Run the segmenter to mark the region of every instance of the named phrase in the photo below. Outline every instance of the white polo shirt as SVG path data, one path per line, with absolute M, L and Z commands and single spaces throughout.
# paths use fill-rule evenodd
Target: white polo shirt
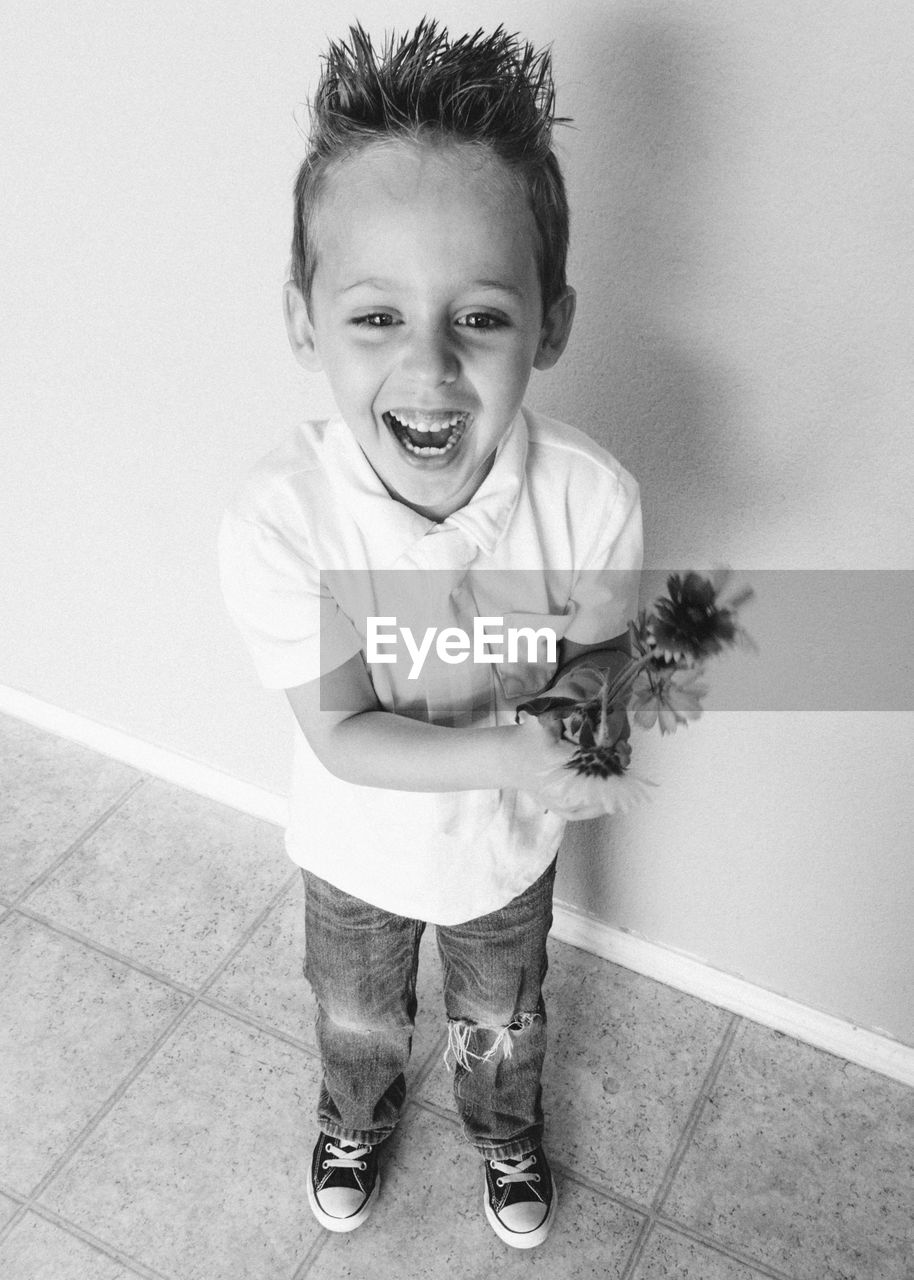
M 476 618 L 502 619 L 502 635 L 527 626 L 588 645 L 620 635 L 635 612 L 642 553 L 641 511 L 637 484 L 613 457 L 576 429 L 523 409 L 502 441 L 491 470 L 471 502 L 438 524 L 390 497 L 342 419 L 306 423 L 251 471 L 225 515 L 220 536 L 220 566 L 226 605 L 248 645 L 261 681 L 268 689 L 294 688 L 370 649 L 369 626 L 385 638 L 373 653 L 394 653 L 398 661 L 367 664 L 381 707 L 399 714 L 450 726 L 511 724 L 517 703 L 538 691 L 555 672 L 543 642 L 531 656 L 521 642 L 512 662 L 504 640 L 492 642 L 483 662 L 452 644 L 452 658 L 436 659 L 433 644 L 421 672 L 397 637 L 405 624 L 416 640 L 429 627 L 473 633 Z M 549 865 L 561 840 L 565 823 L 522 792 L 497 789 L 443 793 L 392 791 L 342 782 L 321 765 L 297 725 L 286 844 L 292 860 L 352 895 L 401 916 L 449 925 L 490 913 L 528 888 Z M 388 618 L 380 629 L 369 618 Z

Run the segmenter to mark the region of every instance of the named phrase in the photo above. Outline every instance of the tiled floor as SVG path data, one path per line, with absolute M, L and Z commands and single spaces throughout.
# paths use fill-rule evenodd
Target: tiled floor
M 303 941 L 300 879 L 283 854 L 279 831 L 12 720 L 0 718 L 0 974 L 0 1012 L 0 1276 L 15 1280 L 289 1280 L 370 1277 L 380 1280 L 482 1280 L 537 1272 L 548 1277 L 710 1280 L 911 1280 L 914 1275 L 914 1091 L 556 942 L 547 986 L 551 1047 L 547 1076 L 548 1138 L 561 1195 L 560 1217 L 546 1245 L 529 1255 L 503 1248 L 483 1222 L 478 1161 L 460 1138 L 441 1061 L 443 1038 L 435 947 L 427 933 L 410 1105 L 386 1159 L 383 1192 L 372 1221 L 350 1237 L 324 1234 L 310 1216 L 303 1193 L 318 1072 L 311 1031 L 313 1006 L 299 969 Z

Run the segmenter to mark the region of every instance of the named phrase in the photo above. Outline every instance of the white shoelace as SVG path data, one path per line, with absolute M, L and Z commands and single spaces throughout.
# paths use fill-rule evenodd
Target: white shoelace
M 338 1145 L 327 1142 L 326 1148 L 334 1158 L 323 1161 L 324 1167 L 362 1169 L 366 1167 L 362 1158 L 369 1153 L 372 1148 L 368 1145 L 356 1143 L 345 1140 L 339 1140 Z
M 540 1175 L 530 1171 L 530 1167 L 534 1162 L 535 1157 L 532 1152 L 528 1157 L 514 1161 L 506 1162 L 490 1160 L 491 1167 L 499 1172 L 500 1176 L 497 1180 L 498 1185 L 502 1186 L 511 1183 L 526 1182 L 536 1182 L 540 1181 Z

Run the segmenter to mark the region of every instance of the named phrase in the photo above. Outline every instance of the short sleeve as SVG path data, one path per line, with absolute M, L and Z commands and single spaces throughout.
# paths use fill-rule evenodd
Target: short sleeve
M 588 550 L 579 558 L 580 564 L 569 606 L 573 616 L 566 632 L 566 638 L 579 644 L 592 645 L 625 633 L 630 619 L 636 617 L 639 601 L 640 574 L 643 560 L 643 539 L 640 494 L 638 484 L 630 474 L 621 469 L 616 485 L 605 502 L 597 507 L 601 515 L 600 524 Z
M 321 583 L 319 569 L 297 552 L 277 531 L 229 511 L 222 520 L 219 537 L 219 564 L 221 585 L 226 606 L 249 651 L 263 686 L 279 689 L 298 687 L 341 665 L 361 649 L 361 642 L 351 623 Z

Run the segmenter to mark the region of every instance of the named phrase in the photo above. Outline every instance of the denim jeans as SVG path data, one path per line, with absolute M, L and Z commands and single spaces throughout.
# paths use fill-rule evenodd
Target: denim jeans
M 541 989 L 547 967 L 546 940 L 552 920 L 552 893 L 556 867 L 555 861 L 532 886 L 499 910 L 456 926 L 436 926 L 438 948 L 443 962 L 445 1000 L 456 1105 L 468 1140 L 487 1156 L 501 1159 L 522 1157 L 542 1141 L 543 1123 L 540 1079 L 546 1044 L 545 1013 Z M 423 922 L 393 915 L 347 894 L 306 871 L 306 975 L 318 1000 L 317 1035 L 324 1073 L 317 1110 L 320 1127 L 332 1137 L 376 1144 L 391 1134 L 400 1114 L 406 1095 L 404 1072 L 410 1055 L 416 1010 L 416 977 Z

